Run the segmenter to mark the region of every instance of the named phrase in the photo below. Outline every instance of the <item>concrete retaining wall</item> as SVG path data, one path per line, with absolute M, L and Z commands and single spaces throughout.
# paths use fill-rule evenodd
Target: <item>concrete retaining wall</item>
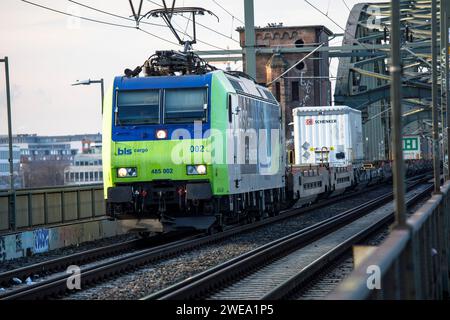
M 0 235 L 0 262 L 8 260 L 15 259 L 35 254 L 42 253 L 61 248 L 86 242 L 119 235 L 123 234 L 121 228 L 117 222 L 104 220 L 98 220 L 81 223 L 59 226 L 49 228 L 45 228 L 5 235 Z

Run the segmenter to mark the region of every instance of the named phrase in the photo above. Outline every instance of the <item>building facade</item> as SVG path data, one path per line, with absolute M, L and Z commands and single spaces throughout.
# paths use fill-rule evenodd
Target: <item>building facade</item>
M 9 145 L 5 144 L 0 144 L 0 190 L 5 190 L 10 188 L 10 174 L 9 153 Z M 14 181 L 14 185 L 16 189 L 22 187 L 22 178 L 20 162 L 20 147 L 13 145 L 13 165 Z
M 13 144 L 20 147 L 21 161 L 23 163 L 35 161 L 65 161 L 72 162 L 76 154 L 83 153 L 88 148 L 91 141 L 101 141 L 101 133 L 97 134 L 76 135 L 58 136 L 39 136 L 35 134 L 26 134 L 13 136 Z M 0 136 L 0 144 L 8 144 L 9 140 L 8 136 Z
M 269 88 L 281 104 L 284 118 L 288 148 L 293 148 L 293 123 L 292 110 L 299 107 L 310 106 L 324 106 L 331 105 L 331 83 L 329 77 L 329 56 L 327 52 L 317 52 L 295 67 L 282 78 L 274 82 Z M 291 48 L 316 47 L 323 43 L 328 47 L 329 37 L 334 34 L 324 26 L 294 26 L 290 27 L 281 25 L 272 25 L 262 28 L 256 28 L 256 48 L 273 48 L 273 53 L 256 53 L 256 82 L 265 85 L 270 83 L 285 72 L 291 67 L 304 58 L 309 53 L 280 53 L 278 48 Z M 245 49 L 245 29 L 238 29 L 241 47 Z M 244 56 L 244 71 L 245 69 L 245 53 Z
M 94 141 L 86 139 L 82 142 L 83 148 L 83 153 L 75 155 L 74 159 L 71 165 L 66 167 L 64 171 L 64 185 L 80 185 L 99 184 L 103 182 L 102 159 L 102 146 L 101 141 Z
M 75 157 L 80 154 L 88 153 L 92 145 L 101 140 L 101 134 L 72 135 L 64 136 L 39 136 L 35 134 L 19 135 L 13 136 L 13 143 L 18 149 L 18 156 L 14 158 L 20 160 L 21 173 L 23 177 L 22 182 L 24 188 L 33 188 L 53 186 L 61 186 L 65 184 L 65 168 L 74 163 Z M 9 141 L 8 136 L 0 136 L 0 144 L 8 145 Z

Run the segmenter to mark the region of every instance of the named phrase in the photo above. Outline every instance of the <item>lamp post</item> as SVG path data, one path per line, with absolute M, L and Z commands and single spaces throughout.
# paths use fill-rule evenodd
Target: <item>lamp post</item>
M 245 44 L 246 66 L 246 73 L 255 79 L 256 79 L 256 60 L 255 37 L 254 14 L 254 0 L 244 0 L 245 29 Z
M 431 0 L 431 11 L 432 17 L 431 21 L 432 27 L 431 46 L 432 60 L 432 102 L 431 106 L 432 110 L 433 130 L 433 138 L 434 182 L 434 193 L 439 195 L 441 187 L 440 161 L 441 155 L 441 151 L 439 139 L 439 130 L 438 93 L 439 89 L 438 84 L 438 54 L 437 39 L 439 24 L 438 26 L 437 7 L 437 0 Z
M 449 65 L 449 20 L 450 0 L 440 0 L 440 26 L 441 66 L 441 111 L 442 115 L 443 131 L 445 131 L 444 136 L 447 136 L 447 140 L 444 139 L 444 154 L 443 158 L 444 162 L 444 171 L 446 180 L 450 180 L 450 164 L 449 160 L 450 156 L 450 114 L 448 109 L 450 106 L 450 98 L 449 91 L 450 87 L 449 83 L 450 79 L 449 74 L 450 70 Z
M 401 28 L 401 17 L 400 2 L 395 0 L 391 0 L 391 64 L 390 68 L 391 80 L 391 97 L 392 119 L 392 149 L 394 162 L 393 167 L 394 204 L 396 217 L 396 225 L 401 228 L 406 227 L 406 215 L 404 171 L 404 167 L 402 141 L 402 91 L 402 60 L 400 48 L 401 48 L 401 38 L 400 34 Z
M 12 132 L 11 109 L 11 93 L 10 89 L 9 68 L 9 61 L 7 56 L 0 60 L 1 63 L 2 61 L 5 65 L 6 88 L 7 100 L 7 113 L 8 129 L 9 151 L 9 160 L 10 182 L 10 191 L 11 195 L 10 200 L 10 215 L 9 224 L 11 229 L 15 231 L 15 196 L 14 173 L 14 167 L 13 150 L 12 139 L 13 141 Z
M 99 84 L 101 85 L 101 100 L 102 112 L 103 114 L 103 110 L 104 92 L 104 79 L 102 78 L 98 80 L 91 80 L 91 79 L 79 81 L 78 79 L 77 82 L 72 84 L 72 86 L 84 85 Z

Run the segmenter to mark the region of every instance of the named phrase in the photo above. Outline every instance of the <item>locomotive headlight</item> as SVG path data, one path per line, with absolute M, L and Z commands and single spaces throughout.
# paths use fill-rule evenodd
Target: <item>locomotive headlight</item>
M 160 140 L 164 140 L 167 139 L 168 135 L 167 131 L 165 130 L 158 130 L 156 133 L 156 138 Z
M 127 169 L 125 168 L 120 168 L 119 170 L 118 168 L 117 174 L 118 172 L 118 177 L 123 178 L 127 176 Z
M 207 173 L 207 166 L 205 165 L 188 165 L 187 168 L 187 175 L 206 175 Z
M 137 169 L 135 168 L 119 168 L 117 171 L 117 176 L 120 178 L 124 178 L 137 177 Z
M 204 165 L 198 165 L 196 168 L 199 175 L 206 175 L 207 171 L 207 167 Z

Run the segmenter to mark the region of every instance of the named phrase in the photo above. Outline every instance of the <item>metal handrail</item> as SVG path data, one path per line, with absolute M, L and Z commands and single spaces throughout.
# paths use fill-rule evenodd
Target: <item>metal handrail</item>
M 7 203 L 7 207 L 1 207 L 0 211 L 7 214 L 7 220 L 4 220 L 4 225 L 0 225 L 0 231 L 5 232 L 14 231 L 19 228 L 24 229 L 49 225 L 62 224 L 70 222 L 98 218 L 104 216 L 103 185 L 99 184 L 93 184 L 91 185 L 54 187 L 26 189 L 22 189 L 0 193 L 0 203 Z M 15 214 L 11 214 L 13 206 L 15 209 Z
M 55 186 L 34 188 L 30 188 L 16 189 L 15 192 L 16 194 L 39 193 L 55 193 L 63 191 L 70 191 L 85 190 L 89 190 L 93 188 L 97 189 L 101 189 L 103 188 L 103 184 L 91 184 L 87 185 L 83 185 L 61 186 Z M 8 190 L 0 190 L 0 196 L 7 196 L 12 194 L 12 192 Z
M 327 296 L 327 300 L 357 300 L 383 298 L 392 299 L 413 299 L 430 298 L 422 295 L 429 287 L 434 288 L 426 293 L 441 297 L 444 291 L 448 291 L 449 277 L 448 273 L 449 261 L 448 255 L 450 242 L 449 236 L 450 210 L 448 206 L 450 202 L 450 182 L 447 182 L 441 189 L 442 194 L 433 195 L 420 209 L 407 220 L 407 227 L 394 229 L 383 244 L 379 247 L 358 267 L 350 275 L 337 289 Z M 382 287 L 375 290 L 370 289 L 367 282 L 371 273 L 367 271 L 374 266 L 379 267 Z M 386 281 L 396 284 L 395 292 L 391 290 L 392 286 L 383 287 Z M 427 284 L 422 283 L 422 279 L 428 279 Z M 423 267 L 418 261 L 427 264 Z M 430 257 L 423 262 L 424 256 Z M 396 268 L 399 264 L 403 268 Z M 441 223 L 436 223 L 437 219 Z

